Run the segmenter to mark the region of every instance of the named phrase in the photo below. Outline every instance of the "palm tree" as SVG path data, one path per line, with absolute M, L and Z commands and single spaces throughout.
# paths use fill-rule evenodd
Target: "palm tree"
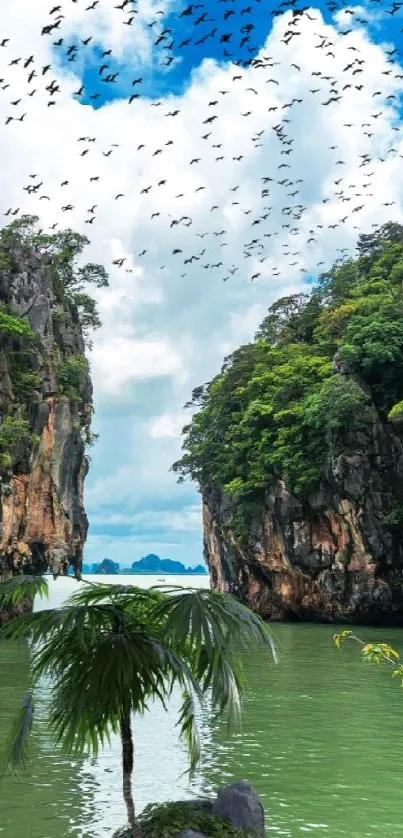
M 123 792 L 132 838 L 141 838 L 141 827 L 136 817 L 131 783 L 133 763 L 132 713 L 144 713 L 149 699 L 159 699 L 165 707 L 175 685 L 180 685 L 182 701 L 178 722 L 181 734 L 187 743 L 190 759 L 190 773 L 194 771 L 200 756 L 200 745 L 196 722 L 196 707 L 206 694 L 210 695 L 213 712 L 230 723 L 239 721 L 244 683 L 241 652 L 258 642 L 276 654 L 269 629 L 258 616 L 229 595 L 207 590 L 187 590 L 172 588 L 163 592 L 154 588 L 146 590 L 131 586 L 88 583 L 69 598 L 65 606 L 17 616 L 0 628 L 0 639 L 29 638 L 31 657 L 31 685 L 15 724 L 10 762 L 14 766 L 24 762 L 33 716 L 32 696 L 36 685 L 44 676 L 50 677 L 49 728 L 55 739 L 69 755 L 97 755 L 99 747 L 110 741 L 111 733 L 119 733 L 122 747 Z M 0 604 L 18 605 L 24 596 L 47 593 L 47 583 L 43 578 L 18 576 L 0 582 Z

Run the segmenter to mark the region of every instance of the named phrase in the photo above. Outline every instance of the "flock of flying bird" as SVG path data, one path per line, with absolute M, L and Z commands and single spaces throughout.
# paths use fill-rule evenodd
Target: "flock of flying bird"
M 271 56 L 259 54 L 260 45 L 252 42 L 259 35 L 255 16 L 259 0 L 224 0 L 218 0 L 215 6 L 207 7 L 205 3 L 191 3 L 178 12 L 157 10 L 153 19 L 145 24 L 153 33 L 153 48 L 166 75 L 174 69 L 183 50 L 195 51 L 214 41 L 214 57 L 231 67 L 230 79 L 235 95 L 245 79 L 250 85 L 251 70 L 258 75 L 259 83 L 245 88 L 252 104 L 237 117 L 242 121 L 253 115 L 253 104 L 260 99 L 259 86 L 263 81 L 273 95 L 264 124 L 250 136 L 251 153 L 264 147 L 268 137 L 274 134 L 279 155 L 264 162 L 259 184 L 259 212 L 244 204 L 242 175 L 237 179 L 237 167 L 246 158 L 244 154 L 226 154 L 225 145 L 215 133 L 221 102 L 233 93 L 230 88 L 217 90 L 216 95 L 206 101 L 206 112 L 200 120 L 200 137 L 211 161 L 230 166 L 235 178 L 224 206 L 245 214 L 250 225 L 248 240 L 241 243 L 242 257 L 253 260 L 252 281 L 267 275 L 274 237 L 281 236 L 281 256 L 289 258 L 288 266 L 297 268 L 301 254 L 297 244 L 307 206 L 304 202 L 304 177 L 292 179 L 288 176 L 295 150 L 295 137 L 290 136 L 293 127 L 292 116 L 304 100 L 296 95 L 286 102 L 275 69 L 278 63 Z M 77 100 L 96 107 L 116 88 L 121 98 L 121 71 L 111 48 L 100 49 L 93 36 L 73 39 L 62 34 L 70 3 L 79 3 L 88 14 L 96 14 L 102 0 L 64 0 L 63 4 L 52 5 L 40 35 L 51 40 L 55 56 L 54 64 L 39 65 L 34 55 L 14 55 L 12 37 L 0 36 L 0 60 L 7 54 L 8 75 L 0 79 L 0 96 L 10 98 L 4 126 L 29 120 L 29 99 L 36 95 L 45 94 L 47 108 L 56 107 L 63 93 L 62 82 L 53 76 L 60 63 L 83 66 L 86 50 L 95 50 L 99 55 L 99 64 L 92 74 L 91 89 L 81 82 L 74 94 Z M 181 208 L 175 218 L 165 213 L 172 236 L 181 230 L 181 242 L 172 241 L 172 253 L 185 267 L 197 263 L 206 270 L 214 270 L 225 282 L 241 270 L 240 264 L 228 264 L 224 255 L 231 231 L 217 225 L 217 229 L 198 229 L 197 213 L 186 214 L 186 192 L 174 196 Z M 336 201 L 341 215 L 331 224 L 317 224 L 310 228 L 304 244 L 316 246 L 324 229 L 336 229 L 361 212 L 372 193 L 373 165 L 394 155 L 403 158 L 400 149 L 391 145 L 380 157 L 365 151 L 360 155 L 358 183 L 350 183 L 343 173 L 343 147 L 329 146 L 341 175 L 334 179 L 332 194 L 321 199 L 323 204 Z M 344 85 L 327 70 L 330 60 L 336 59 L 335 47 L 327 32 L 315 31 L 318 66 L 313 72 L 309 95 L 330 110 L 340 102 L 346 90 L 363 91 L 365 87 L 366 62 L 359 48 L 352 43 L 347 48 L 350 58 L 343 68 Z M 141 93 L 144 80 L 140 74 L 129 82 L 131 89 L 126 98 L 130 106 L 140 99 L 148 102 L 150 108 L 161 108 L 161 138 L 159 147 L 150 150 L 145 143 L 138 143 L 137 154 L 149 153 L 152 158 L 160 158 L 175 142 L 175 120 L 181 108 L 164 108 L 164 102 Z M 320 21 L 309 7 L 299 6 L 300 0 L 283 0 L 277 9 L 265 10 L 272 18 L 290 12 L 282 40 L 285 52 L 293 40 L 301 35 L 300 24 L 305 17 L 314 24 Z M 157 175 L 154 183 L 139 184 L 139 196 L 144 203 L 145 214 L 150 193 L 161 195 L 161 208 L 150 212 L 148 221 L 163 217 L 164 191 L 168 178 Z M 373 91 L 373 112 L 360 126 L 362 137 L 373 138 L 384 109 L 376 104 L 383 91 Z M 29 173 L 23 192 L 42 201 L 51 201 L 40 173 Z M 382 72 L 396 81 L 396 90 L 403 89 L 399 50 L 395 47 L 387 51 L 387 69 Z M 116 14 L 121 14 L 122 26 L 136 26 L 137 0 L 115 0 Z M 345 16 L 359 24 L 366 24 L 344 1 L 327 0 L 326 7 L 330 14 L 343 10 Z M 98 137 L 78 136 L 78 156 L 91 158 Z M 26 93 L 13 96 L 13 69 L 17 66 L 26 72 Z M 394 18 L 403 6 L 403 2 L 392 1 L 381 13 Z M 92 225 L 97 220 L 98 197 L 88 209 L 85 224 Z M 86 197 L 102 178 L 98 172 L 91 171 L 85 191 Z M 123 256 L 112 261 L 115 266 L 131 273 L 130 258 Z M 108 158 L 121 147 L 123 137 L 102 151 L 102 156 Z M 2 213 L 9 221 L 21 213 L 21 207 L 9 207 Z M 209 212 L 212 221 L 222 216 L 223 205 L 213 204 Z M 399 106 L 399 95 L 392 93 L 384 97 L 386 105 Z M 74 214 L 75 206 L 67 198 L 58 211 Z M 210 184 L 202 182 L 194 190 L 203 200 Z M 188 161 L 193 172 L 204 162 L 197 154 Z M 299 74 L 302 67 L 288 59 L 289 73 Z M 183 249 L 183 228 L 188 228 L 189 252 Z M 347 36 L 354 30 L 352 25 L 339 29 L 340 35 Z M 68 197 L 70 181 L 64 178 L 60 184 Z M 279 276 L 280 269 L 271 263 L 269 276 Z M 130 199 L 123 191 L 116 191 L 115 200 Z M 148 253 L 144 247 L 132 260 L 141 259 Z M 379 13 L 382 0 L 369 0 Z M 164 126 L 170 127 L 168 140 L 162 133 Z M 346 129 L 356 127 L 355 122 L 343 124 Z M 342 259 L 348 248 L 338 248 Z M 232 124 L 227 130 L 236 132 L 237 126 Z M 395 201 L 387 201 L 384 206 L 393 206 Z M 398 142 L 400 128 L 395 127 Z M 199 239 L 201 249 L 194 246 Z M 57 230 L 56 221 L 50 229 Z

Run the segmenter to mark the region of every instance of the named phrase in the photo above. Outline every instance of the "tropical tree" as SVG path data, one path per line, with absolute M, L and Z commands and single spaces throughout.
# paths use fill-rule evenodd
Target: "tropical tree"
M 339 456 L 369 452 L 373 446 L 373 422 L 391 423 L 400 434 L 403 423 L 403 225 L 390 223 L 358 239 L 357 258 L 344 259 L 319 277 L 310 294 L 296 294 L 281 298 L 273 303 L 251 343 L 241 346 L 225 359 L 220 373 L 210 381 L 194 389 L 188 406 L 192 408 L 192 418 L 183 429 L 183 456 L 171 467 L 181 481 L 191 478 L 202 492 L 224 492 L 231 500 L 233 532 L 241 547 L 245 546 L 252 521 L 260 512 L 268 488 L 281 479 L 289 491 L 305 503 L 326 484 L 329 469 Z M 399 493 L 393 486 L 384 501 L 388 521 L 396 520 L 394 508 L 401 505 Z M 388 522 L 381 523 L 396 540 Z
M 126 806 L 129 825 L 133 838 L 141 838 L 141 827 L 136 816 L 131 783 L 133 763 L 132 713 L 143 714 L 151 699 L 159 699 L 165 707 L 174 687 L 178 685 L 183 695 L 178 724 L 189 751 L 191 774 L 195 769 L 200 756 L 200 744 L 196 721 L 196 706 L 208 693 L 215 714 L 233 724 L 240 720 L 242 693 L 244 686 L 241 651 L 257 643 L 276 653 L 269 629 L 258 616 L 229 595 L 208 590 L 169 588 L 163 592 L 154 588 L 145 590 L 132 586 L 87 583 L 61 607 L 25 614 L 10 620 L 0 629 L 0 640 L 29 638 L 31 659 L 31 682 L 13 731 L 10 762 L 14 767 L 25 762 L 34 709 L 33 700 L 34 689 L 40 679 L 49 676 L 50 690 L 49 728 L 54 738 L 68 755 L 97 755 L 99 747 L 110 741 L 111 733 L 119 734 L 122 746 L 123 795 Z M 0 605 L 17 606 L 28 596 L 47 594 L 47 583 L 42 577 L 12 577 L 0 583 Z

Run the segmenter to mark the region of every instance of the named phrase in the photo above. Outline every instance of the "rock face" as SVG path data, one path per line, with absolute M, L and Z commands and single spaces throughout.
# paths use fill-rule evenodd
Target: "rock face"
M 372 622 L 376 621 L 403 624 L 403 551 L 402 524 L 390 519 L 390 498 L 403 499 L 403 440 L 390 423 L 384 425 L 374 410 L 374 419 L 370 435 L 357 435 L 357 453 L 341 456 L 333 462 L 329 455 L 320 490 L 303 503 L 290 493 L 282 481 L 268 487 L 263 501 L 250 523 L 245 537 L 241 540 L 234 535 L 234 510 L 226 494 L 207 486 L 203 488 L 204 554 L 210 570 L 212 585 L 216 590 L 232 592 L 266 619 L 306 619 L 328 621 Z
M 17 243 L 10 249 L 7 267 L 0 268 L 0 310 L 20 317 L 33 331 L 27 362 L 21 341 L 0 330 L 0 434 L 7 417 L 24 422 L 28 430 L 23 439 L 18 438 L 2 456 L 0 483 L 0 575 L 11 573 L 41 573 L 48 567 L 55 573 L 64 573 L 70 564 L 79 572 L 88 525 L 83 503 L 83 483 L 88 469 L 84 441 L 89 432 L 92 409 L 92 388 L 84 355 L 85 347 L 77 310 L 74 304 L 57 293 L 55 271 L 50 257 L 25 248 Z M 16 361 L 25 358 L 23 376 Z M 27 368 L 33 376 L 27 387 Z
M 235 782 L 229 786 L 223 788 L 218 791 L 216 800 L 213 806 L 213 814 L 225 820 L 229 820 L 234 828 L 244 830 L 255 831 L 256 838 L 264 838 L 265 834 L 264 814 L 264 810 L 256 791 L 248 781 L 241 780 Z
M 240 780 L 218 790 L 215 798 L 205 798 L 175 802 L 173 806 L 180 806 L 180 819 L 189 823 L 193 822 L 193 826 L 185 826 L 178 832 L 178 812 L 172 817 L 176 825 L 168 826 L 166 809 L 164 815 L 164 836 L 174 838 L 211 838 L 212 821 L 215 828 L 213 833 L 217 835 L 217 826 L 224 837 L 230 830 L 233 834 L 233 828 L 239 831 L 239 835 L 252 836 L 256 838 L 266 838 L 264 809 L 258 795 L 252 784 L 245 780 Z M 162 829 L 154 823 L 150 824 L 148 817 L 145 823 L 142 814 L 139 819 L 144 835 L 156 834 L 156 829 Z M 113 838 L 131 838 L 132 832 L 128 826 L 119 829 L 115 832 Z M 210 829 L 206 824 L 206 817 L 204 817 L 203 832 L 194 825 L 200 820 L 200 812 L 204 816 L 213 816 L 210 820 Z M 155 819 L 155 810 L 152 817 Z

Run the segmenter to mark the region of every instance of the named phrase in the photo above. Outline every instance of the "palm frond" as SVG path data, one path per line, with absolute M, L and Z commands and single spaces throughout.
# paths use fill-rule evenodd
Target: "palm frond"
M 188 772 L 190 780 L 193 777 L 201 755 L 201 746 L 196 717 L 196 708 L 194 698 L 191 692 L 184 690 L 182 696 L 182 703 L 179 714 L 177 725 L 180 729 L 180 734 L 187 746 L 189 757 L 189 770 Z
M 119 619 L 121 611 L 112 605 L 106 603 L 92 606 L 71 606 L 67 605 L 57 608 L 47 609 L 37 612 L 24 614 L 9 621 L 0 627 L 0 639 L 16 639 L 29 635 L 34 642 L 41 641 L 60 632 L 67 632 L 71 627 L 75 632 L 82 633 L 84 622 L 95 631 L 103 625 L 107 625 L 114 619 Z
M 156 607 L 156 613 L 165 617 L 167 621 L 167 627 L 177 639 L 188 637 L 194 644 L 205 643 L 206 647 L 228 645 L 228 636 L 240 646 L 249 648 L 252 642 L 267 647 L 276 659 L 277 655 L 276 646 L 269 627 L 258 615 L 230 595 L 206 589 L 183 591 L 175 595 L 164 597 Z
M 31 678 L 33 687 L 42 678 L 49 678 L 51 732 L 67 753 L 97 755 L 99 748 L 108 742 L 112 733 L 118 733 L 120 717 L 128 712 L 143 713 L 151 699 L 157 698 L 165 708 L 175 685 L 179 685 L 183 698 L 178 724 L 189 751 L 191 773 L 201 756 L 196 719 L 196 704 L 209 692 L 214 713 L 234 723 L 239 723 L 244 682 L 241 651 L 246 647 L 259 644 L 274 651 L 274 644 L 269 629 L 254 613 L 229 596 L 210 591 L 171 589 L 169 594 L 158 589 L 146 590 L 133 586 L 96 583 L 79 588 L 63 607 L 23 615 L 10 621 L 0 628 L 0 639 L 27 636 L 31 639 Z M 32 718 L 31 705 L 27 703 L 15 732 L 15 762 L 23 758 Z
M 31 693 L 25 693 L 22 701 L 22 705 L 16 717 L 10 733 L 9 744 L 9 764 L 15 771 L 20 767 L 25 768 L 27 761 L 29 737 L 31 731 L 33 720 L 34 708 Z
M 41 576 L 18 575 L 8 577 L 0 581 L 0 606 L 5 606 L 10 605 L 17 606 L 23 603 L 28 597 L 32 602 L 37 595 L 44 598 L 49 596 L 48 581 Z
M 156 606 L 157 615 L 166 617 L 165 631 L 172 639 L 173 645 L 179 655 L 188 661 L 190 667 L 203 693 L 210 691 L 214 712 L 221 717 L 225 715 L 231 726 L 239 725 L 241 717 L 241 704 L 245 683 L 241 652 L 252 645 L 259 645 L 271 651 L 276 661 L 276 647 L 269 628 L 254 612 L 230 596 L 213 591 L 203 590 L 182 591 L 165 598 Z
M 81 588 L 69 597 L 68 603 L 74 605 L 88 605 L 105 600 L 112 602 L 119 601 L 120 604 L 132 602 L 134 604 L 139 605 L 143 603 L 147 605 L 158 601 L 162 598 L 157 589 L 152 588 L 148 589 L 143 589 L 133 585 L 125 585 L 98 582 L 90 584 L 91 586 Z

